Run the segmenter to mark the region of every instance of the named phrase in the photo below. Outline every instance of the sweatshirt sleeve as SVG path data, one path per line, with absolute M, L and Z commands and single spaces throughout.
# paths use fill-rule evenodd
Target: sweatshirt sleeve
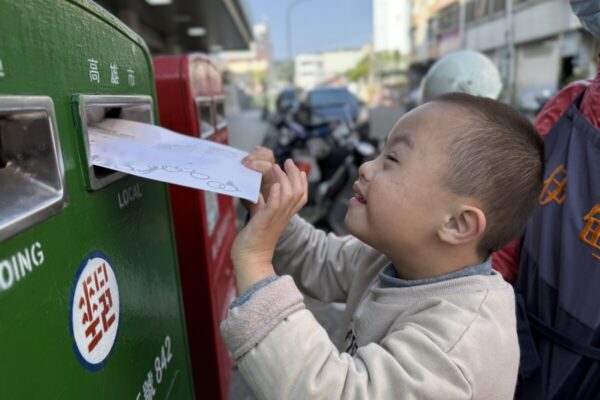
M 473 395 L 471 386 L 461 370 L 442 349 L 416 327 L 406 326 L 390 333 L 379 343 L 371 343 L 358 349 L 354 356 L 339 352 L 330 340 L 326 332 L 304 307 L 301 295 L 290 277 L 283 277 L 257 291 L 250 300 L 238 307 L 231 309 L 228 317 L 221 326 L 221 332 L 235 359 L 238 363 L 238 367 L 259 399 L 273 400 L 288 399 L 423 399 L 427 398 L 470 399 Z
M 374 249 L 352 236 L 339 237 L 333 234 L 327 234 L 323 231 L 315 228 L 300 217 L 296 215 L 291 220 L 279 241 L 274 255 L 273 264 L 276 272 L 281 275 L 286 274 L 291 275 L 301 291 L 324 302 L 345 302 L 349 288 L 355 276 L 356 269 L 369 264 L 382 255 Z

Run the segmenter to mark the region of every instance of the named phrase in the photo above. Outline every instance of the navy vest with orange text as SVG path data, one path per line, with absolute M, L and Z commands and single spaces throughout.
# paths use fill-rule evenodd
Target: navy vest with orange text
M 526 228 L 521 245 L 519 275 L 516 287 L 518 307 L 518 324 L 521 353 L 521 363 L 516 399 L 600 399 L 600 131 L 586 120 L 579 111 L 583 92 L 552 128 L 545 140 L 545 154 L 546 162 L 543 191 L 533 216 Z

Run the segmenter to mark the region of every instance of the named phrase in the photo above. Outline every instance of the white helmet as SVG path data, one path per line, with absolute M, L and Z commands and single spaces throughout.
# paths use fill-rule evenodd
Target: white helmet
M 441 94 L 451 92 L 461 92 L 469 94 L 497 99 L 502 89 L 502 84 L 499 72 L 493 62 L 483 54 L 470 50 L 461 50 L 447 55 L 435 62 L 424 77 L 422 82 L 421 97 L 423 103 L 428 101 Z

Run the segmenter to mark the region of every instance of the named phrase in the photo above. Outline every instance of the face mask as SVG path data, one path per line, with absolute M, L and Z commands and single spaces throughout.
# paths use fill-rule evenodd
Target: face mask
M 584 28 L 598 38 L 600 38 L 600 0 L 570 0 L 571 7 L 574 13 L 579 19 Z

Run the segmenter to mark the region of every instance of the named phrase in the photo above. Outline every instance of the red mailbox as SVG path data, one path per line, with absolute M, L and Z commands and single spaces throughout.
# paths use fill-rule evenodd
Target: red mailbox
M 225 317 L 228 305 L 235 296 L 235 282 L 230 254 L 231 246 L 236 234 L 234 200 L 227 196 L 171 185 L 170 190 L 178 252 L 191 361 L 197 398 L 218 399 L 227 399 L 232 366 L 232 360 L 219 332 L 220 321 Z M 202 54 L 185 55 L 154 57 L 154 64 L 161 125 L 169 129 L 185 134 L 227 144 L 227 126 L 224 113 L 224 92 L 220 71 Z

